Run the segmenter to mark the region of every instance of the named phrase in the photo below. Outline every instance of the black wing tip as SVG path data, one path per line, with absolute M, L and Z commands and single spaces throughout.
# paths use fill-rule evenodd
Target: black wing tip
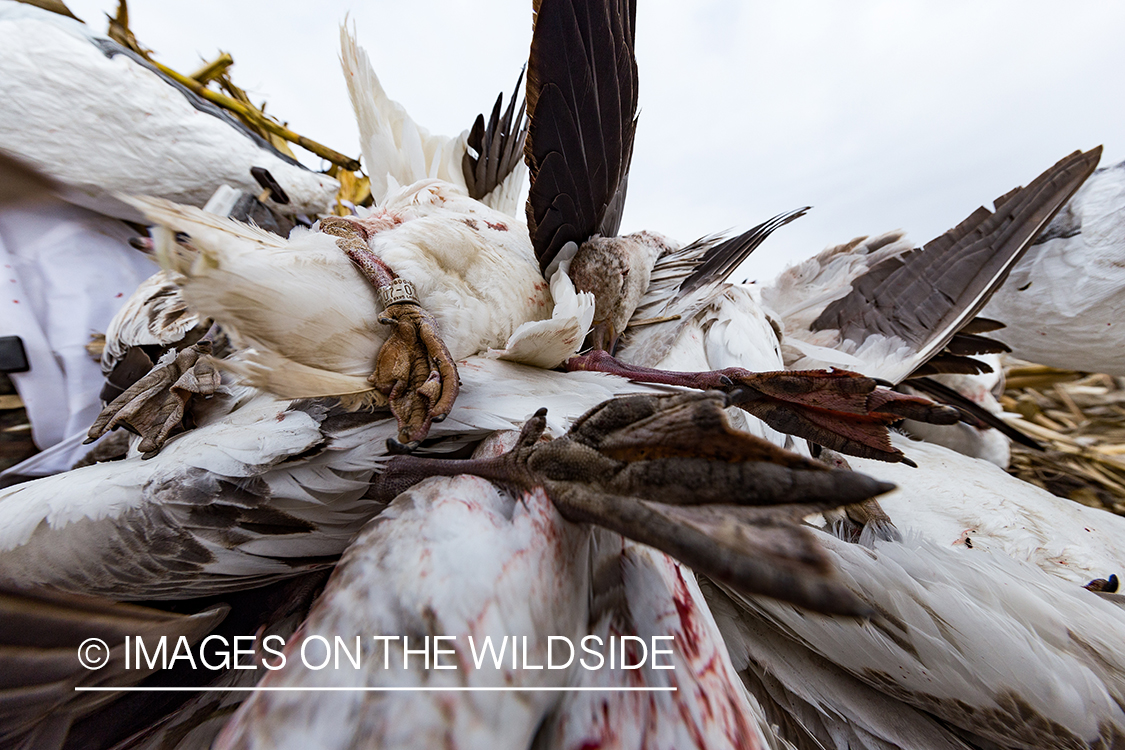
M 805 206 L 778 215 L 738 235 L 715 244 L 705 252 L 696 268 L 681 284 L 678 294 L 683 295 L 691 292 L 708 282 L 722 282 L 766 240 L 776 230 L 803 216 L 810 210 L 812 206 Z M 707 242 L 706 237 L 699 242 Z
M 637 68 L 634 50 L 635 0 L 597 4 L 591 0 L 545 0 L 535 5 L 535 20 L 527 77 L 527 108 L 530 124 L 524 151 L 531 182 L 527 205 L 527 222 L 535 253 L 543 268 L 549 267 L 559 251 L 571 241 L 580 245 L 593 234 L 616 235 L 625 199 L 637 117 Z

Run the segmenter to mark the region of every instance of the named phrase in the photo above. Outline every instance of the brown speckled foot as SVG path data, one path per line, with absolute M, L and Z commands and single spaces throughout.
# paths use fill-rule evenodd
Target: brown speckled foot
M 161 361 L 153 369 L 105 407 L 88 432 L 86 443 L 92 442 L 106 433 L 122 426 L 143 437 L 138 447 L 146 459 L 156 455 L 173 432 L 180 428 L 189 402 L 193 396 L 211 397 L 220 384 L 221 378 L 210 357 L 211 343 L 205 339 Z
M 567 361 L 567 370 L 592 370 L 611 373 L 637 381 L 723 391 L 730 395 L 732 402 L 780 431 L 797 436 L 842 453 L 892 462 L 913 463 L 890 444 L 888 426 L 904 417 L 939 424 L 953 424 L 959 419 L 955 409 L 935 404 L 927 399 L 899 394 L 878 385 L 875 380 L 846 370 L 788 371 L 757 373 L 739 368 L 694 373 L 666 371 L 625 365 L 601 350 Z
M 664 551 L 695 569 L 742 591 L 777 597 L 820 611 L 843 614 L 866 614 L 865 608 L 848 589 L 836 581 L 830 565 L 809 530 L 798 523 L 802 516 L 887 492 L 894 486 L 851 471 L 836 471 L 731 427 L 724 410 L 731 402 L 720 392 L 628 397 L 606 401 L 579 419 L 565 437 L 542 443 L 546 410 L 540 410 L 525 426 L 514 450 L 495 458 L 456 461 L 403 456 L 392 459 L 377 482 L 375 494 L 387 501 L 424 477 L 473 474 L 519 490 L 542 486 L 567 520 L 596 524 Z
M 326 217 L 320 221 L 320 231 L 337 237 L 337 244 L 377 290 L 384 305 L 379 321 L 394 328 L 378 354 L 374 371 L 369 379 L 379 391 L 388 396 L 390 407 L 398 422 L 399 430 L 398 441 L 389 446 L 397 452 L 407 452 L 415 448 L 427 434 L 433 422 L 441 422 L 451 410 L 459 391 L 459 379 L 454 361 L 438 332 L 436 323 L 431 314 L 421 306 L 411 283 L 398 277 L 367 245 L 368 230 L 361 220 L 337 217 Z
M 433 422 L 443 420 L 451 410 L 459 392 L 459 377 L 452 357 L 436 331 L 436 325 L 428 312 L 415 303 L 389 305 L 380 317 L 380 322 L 393 327 L 393 331 L 381 348 L 377 358 L 375 370 L 369 379 L 376 388 L 388 396 L 391 409 L 397 418 L 400 432 L 398 440 L 408 448 L 413 448 L 426 436 Z

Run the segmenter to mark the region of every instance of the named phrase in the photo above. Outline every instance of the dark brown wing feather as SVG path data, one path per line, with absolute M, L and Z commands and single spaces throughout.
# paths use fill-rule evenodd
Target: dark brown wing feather
M 1035 450 L 1043 451 L 1044 447 L 1038 442 L 1012 426 L 1002 419 L 956 391 L 939 382 L 927 377 L 917 377 L 908 381 L 909 386 L 929 396 L 934 400 L 960 409 L 967 416 L 961 420 L 979 427 L 983 425 L 996 429 L 1013 441 Z
M 580 244 L 594 234 L 616 235 L 624 203 L 636 124 L 637 96 L 637 68 L 634 53 L 634 27 L 637 0 L 544 0 L 538 5 L 529 62 L 526 100 L 530 123 L 525 149 L 531 184 L 527 207 L 528 226 L 537 258 L 544 270 L 568 241 Z
M 982 334 L 996 331 L 1004 328 L 1006 324 L 991 319 L 978 316 L 967 323 L 960 329 L 960 333 L 967 334 Z
M 194 615 L 181 615 L 99 599 L 38 590 L 26 590 L 0 584 L 0 746 L 45 748 L 61 745 L 73 720 L 116 697 L 111 693 L 75 691 L 76 686 L 123 686 L 135 684 L 153 672 L 150 668 L 125 668 L 125 637 L 142 637 L 152 652 L 160 636 L 168 636 L 170 652 L 182 634 L 192 645 L 218 625 L 229 608 L 218 605 Z M 108 662 L 97 670 L 85 669 L 78 660 L 80 645 L 91 638 L 101 639 L 108 648 Z M 106 654 L 93 649 L 88 655 Z
M 499 94 L 487 124 L 483 115 L 478 115 L 467 139 L 468 145 L 476 155 L 467 150 L 463 157 L 462 168 L 470 196 L 478 200 L 484 198 L 506 179 L 521 159 L 527 134 L 527 122 L 524 117 L 525 103 L 520 101 L 517 115 L 516 105 L 520 88 L 523 81 L 522 70 L 508 105 L 501 117 L 503 94 Z
M 678 295 L 682 297 L 706 283 L 725 280 L 773 231 L 804 215 L 811 208 L 807 206 L 786 213 L 780 214 L 746 232 L 722 242 L 709 249 L 701 258 L 699 264 L 681 285 Z
M 27 199 L 43 197 L 57 191 L 58 187 L 54 181 L 20 159 L 0 150 L 0 205 Z
M 950 339 L 946 346 L 946 351 L 959 356 L 966 356 L 996 353 L 1007 353 L 1011 351 L 1010 347 L 1000 341 L 977 334 L 969 333 L 963 329 Z
M 1094 170 L 1102 152 L 1100 146 L 1088 152 L 1076 152 L 1060 161 L 1029 184 L 997 199 L 994 213 L 981 207 L 959 225 L 922 247 L 878 264 L 853 282 L 852 292 L 829 305 L 811 326 L 812 330 L 839 329 L 844 338 L 859 342 L 875 332 L 897 337 L 932 353 L 941 350 L 962 324 L 980 310 L 1033 240 Z

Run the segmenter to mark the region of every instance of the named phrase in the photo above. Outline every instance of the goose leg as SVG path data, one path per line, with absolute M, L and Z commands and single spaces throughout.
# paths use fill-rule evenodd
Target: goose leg
M 541 410 L 526 424 L 514 449 L 496 458 L 451 461 L 404 456 L 392 458 L 377 481 L 374 494 L 387 502 L 411 485 L 430 476 L 476 475 L 520 491 L 542 486 L 562 515 L 572 522 L 593 523 L 666 552 L 697 570 L 746 592 L 766 594 L 821 611 L 851 615 L 866 613 L 862 604 L 837 580 L 813 536 L 798 521 L 803 515 L 861 501 L 890 490 L 893 486 L 854 472 L 834 470 L 730 427 L 724 409 L 731 401 L 725 394 L 713 392 L 619 398 L 604 403 L 579 419 L 564 438 L 543 442 L 546 410 Z
M 181 427 L 189 401 L 194 396 L 211 397 L 221 383 L 221 377 L 211 358 L 211 341 L 205 338 L 171 356 L 171 352 L 148 373 L 123 392 L 105 407 L 89 430 L 85 443 L 90 443 L 118 427 L 123 427 L 143 437 L 138 447 L 146 459 L 156 455 L 174 431 Z
M 567 370 L 590 370 L 611 373 L 637 381 L 723 391 L 730 396 L 732 403 L 761 419 L 777 430 L 800 437 L 842 453 L 892 462 L 912 462 L 890 444 L 888 426 L 903 418 L 938 424 L 953 424 L 960 418 L 955 410 L 918 397 L 905 396 L 880 386 L 875 380 L 847 371 L 789 371 L 756 373 L 740 368 L 703 372 L 673 372 L 624 364 L 604 351 L 594 351 L 571 359 L 566 363 Z
M 321 220 L 321 231 L 339 238 L 337 244 L 359 268 L 378 291 L 384 308 L 379 321 L 394 328 L 378 353 L 374 370 L 369 379 L 379 391 L 388 396 L 390 407 L 398 421 L 400 442 L 409 450 L 415 448 L 427 434 L 432 423 L 442 421 L 451 410 L 459 391 L 459 377 L 452 357 L 438 334 L 436 320 L 418 302 L 412 285 L 399 277 L 368 248 L 363 227 L 345 218 L 327 217 Z

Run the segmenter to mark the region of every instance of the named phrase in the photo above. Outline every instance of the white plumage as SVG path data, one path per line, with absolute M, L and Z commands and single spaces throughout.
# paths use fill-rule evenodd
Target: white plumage
M 1005 323 L 1006 328 L 996 335 L 1013 348 L 1013 356 L 1055 367 L 1125 376 L 1125 162 L 1096 171 L 1063 209 L 1018 264 L 981 314 Z
M 162 234 L 157 249 L 163 263 L 183 276 L 182 293 L 190 308 L 208 316 L 230 331 L 243 355 L 228 366 L 248 382 L 288 398 L 372 392 L 367 377 L 389 329 L 377 322 L 380 306 L 374 289 L 336 244 L 336 237 L 298 228 L 287 240 L 243 224 L 165 202 L 137 200 L 150 219 L 169 229 L 190 235 L 188 249 L 176 243 L 169 232 Z M 513 348 L 503 357 L 551 368 L 577 352 L 592 317 L 593 303 L 589 295 L 576 294 L 564 274 L 552 280 L 562 304 L 557 309 L 535 262 L 524 226 L 468 197 L 448 183 L 430 179 L 400 189 L 361 221 L 370 233 L 369 247 L 401 277 L 414 284 L 421 304 L 434 316 L 444 341 L 455 360 L 491 349 Z
M 105 344 L 101 358 L 101 373 L 108 376 L 116 365 L 125 357 L 129 348 L 139 346 L 171 347 L 181 342 L 190 331 L 203 324 L 205 320 L 187 308 L 180 293 L 177 275 L 162 270 L 141 282 L 105 328 Z
M 787 268 L 771 282 L 762 286 L 761 296 L 764 305 L 783 328 L 783 345 L 786 364 L 791 369 L 812 369 L 830 366 L 853 370 L 871 376 L 897 383 L 934 353 L 897 338 L 875 333 L 858 342 L 845 338 L 835 329 L 812 331 L 811 326 L 829 304 L 851 292 L 853 281 L 884 260 L 902 255 L 916 247 L 899 230 L 830 247 L 809 259 Z
M 994 550 L 1035 565 L 1057 577 L 1079 585 L 1125 571 L 1125 552 L 1118 541 L 1125 536 L 1125 518 L 1059 497 L 1012 476 L 992 464 L 954 452 L 941 446 L 894 436 L 893 443 L 909 453 L 919 463 L 918 469 L 857 458 L 848 458 L 854 469 L 897 484 L 898 488 L 878 501 L 904 535 L 918 534 L 940 546 Z
M 598 747 L 667 749 L 693 747 L 754 749 L 771 747 L 771 735 L 760 705 L 742 688 L 719 632 L 693 574 L 665 554 L 602 531 L 594 532 L 594 573 L 590 633 L 608 644 L 610 637 L 635 636 L 643 642 L 629 658 L 635 663 L 646 657 L 640 669 L 578 669 L 570 684 L 581 687 L 674 687 L 676 692 L 573 692 L 562 697 L 540 731 L 541 747 L 560 750 Z M 672 653 L 653 656 L 653 647 L 665 648 Z
M 298 573 L 307 567 L 301 559 L 337 555 L 381 506 L 364 497 L 372 477 L 386 457 L 386 440 L 398 433 L 394 419 L 384 412 L 351 413 L 316 402 L 290 403 L 250 389 L 238 389 L 231 395 L 217 395 L 197 416 L 199 427 L 171 439 L 156 457 L 144 461 L 134 448 L 125 460 L 99 464 L 0 490 L 0 565 L 8 579 L 23 585 L 40 585 L 125 599 L 178 598 L 239 589 Z M 558 436 L 584 411 L 614 395 L 644 391 L 644 387 L 600 373 L 555 373 L 486 358 L 473 358 L 460 364 L 465 390 L 447 419 L 432 428 L 437 452 L 452 451 L 493 431 L 517 428 L 541 406 L 550 409 L 549 431 Z
M 1125 719 L 1120 703 L 1125 655 L 1120 648 L 1123 627 L 1120 608 L 1094 594 L 998 552 L 975 550 L 958 552 L 909 533 L 904 542 L 875 542 L 873 548 L 843 543 L 826 534 L 821 539 L 849 586 L 878 612 L 869 622 L 813 616 L 767 600 L 735 597 L 737 608 L 722 604 L 723 597 L 711 591 L 716 615 L 736 664 L 762 700 L 774 703 L 771 719 L 787 714 L 791 736 L 803 746 L 816 746 L 805 734 L 832 748 L 959 748 L 983 745 L 1020 748 L 1112 747 L 1122 735 Z
M 256 194 L 261 189 L 250 173 L 251 167 L 266 167 L 290 198 L 289 206 L 276 206 L 279 210 L 311 214 L 326 211 L 339 186 L 336 180 L 301 167 L 254 136 L 230 116 L 172 84 L 107 37 L 93 33 L 79 21 L 26 4 L 4 0 L 0 4 L 0 97 L 6 104 L 0 112 L 0 149 L 19 155 L 49 175 L 74 188 L 67 199 L 111 216 L 128 207 L 111 198 L 113 191 L 152 195 L 202 207 L 222 183 Z M 135 213 L 121 217 L 136 220 Z
M 372 67 L 366 53 L 343 24 L 340 29 L 340 59 L 360 134 L 360 142 L 376 205 L 381 206 L 389 195 L 398 189 L 426 178 L 436 178 L 466 190 L 462 161 L 467 149 L 467 130 L 455 137 L 433 134 L 413 121 L 402 105 L 388 97 Z M 519 199 L 527 169 L 521 160 L 507 177 L 482 200 L 485 205 L 513 217 L 521 215 L 523 206 Z
M 627 543 L 620 550 L 621 595 L 590 620 L 589 529 L 564 523 L 542 491 L 513 498 L 481 479 L 431 479 L 397 498 L 354 543 L 300 634 L 361 635 L 367 665 L 378 664 L 381 648 L 367 640 L 373 633 L 529 635 L 539 664 L 545 636 L 594 632 L 677 633 L 700 648 L 674 676 L 683 693 L 668 701 L 539 694 L 256 694 L 242 708 L 219 741 L 219 747 L 351 747 L 361 743 L 527 747 L 534 739 L 582 748 L 592 737 L 626 746 L 744 746 L 768 741 L 732 673 L 739 669 L 772 716 L 826 747 L 965 747 L 965 740 L 1043 748 L 1121 741 L 1124 661 L 1119 609 L 1076 585 L 1121 565 L 1114 543 L 1125 522 L 1062 502 L 981 464 L 934 447 L 898 441 L 922 467 L 856 462 L 874 476 L 897 478 L 902 489 L 884 505 L 908 542 L 849 546 L 824 533 L 824 542 L 851 587 L 880 613 L 870 622 L 813 616 L 770 600 L 733 597 L 705 587 L 735 662 L 730 666 L 691 577 L 664 556 Z M 150 463 L 135 457 L 0 494 L 0 565 L 27 581 L 121 594 L 123 572 L 133 576 L 123 589 L 145 597 L 222 590 L 297 570 L 300 556 L 336 554 L 377 507 L 362 495 L 394 426 L 389 418 L 353 424 L 319 404 L 294 406 L 259 393 L 236 407 L 220 397 L 200 428 L 175 439 Z M 327 235 L 299 231 L 288 241 L 168 204 L 144 203 L 164 225 L 190 235 L 191 252 L 163 240 L 164 261 L 185 275 L 184 293 L 191 306 L 227 324 L 244 350 L 234 368 L 257 384 L 294 396 L 360 392 L 381 340 L 374 294 Z M 565 272 L 552 279 L 553 300 L 526 243 L 526 233 L 436 179 L 393 190 L 399 166 L 388 165 L 384 205 L 363 220 L 374 229 L 371 246 L 397 273 L 414 282 L 456 358 L 506 345 L 509 356 L 549 367 L 574 351 L 589 326 L 592 304 L 569 288 Z M 680 320 L 634 330 L 623 354 L 634 362 L 668 367 L 781 369 L 791 326 L 847 289 L 849 268 L 823 278 L 826 296 L 788 305 L 753 287 L 711 286 L 659 310 Z M 511 428 L 544 405 L 558 428 L 609 395 L 641 388 L 608 376 L 553 373 L 475 357 L 459 365 L 465 388 L 451 415 L 430 432 L 450 450 L 488 430 Z M 564 685 L 617 677 L 564 671 L 306 670 L 293 658 L 288 669 L 266 676 L 266 685 Z M 872 340 L 840 353 L 838 341 L 793 343 L 798 360 L 875 362 L 889 379 L 922 353 Z M 448 168 L 450 142 L 431 142 L 423 130 L 395 137 L 394 120 L 377 123 L 408 155 L 406 171 Z M 267 510 L 313 526 L 283 534 L 264 530 L 249 510 Z M 159 532 L 182 531 L 188 538 L 154 544 L 132 524 L 141 508 Z M 207 514 L 218 501 L 256 520 L 217 527 Z M 126 543 L 120 558 L 88 558 L 110 540 Z M 193 544 L 213 556 L 208 562 L 176 554 Z M 656 685 L 673 676 L 647 671 L 632 679 Z M 594 556 L 603 566 L 614 550 L 602 548 Z M 141 561 L 145 574 L 121 567 Z
M 542 490 L 514 497 L 479 477 L 432 478 L 400 495 L 358 538 L 342 559 L 328 587 L 291 643 L 313 635 L 334 636 L 361 634 L 364 657 L 362 667 L 314 671 L 305 667 L 293 646 L 285 668 L 265 676 L 262 686 L 382 686 L 565 687 L 572 671 L 522 668 L 524 664 L 545 665 L 549 635 L 579 639 L 585 626 L 589 529 L 565 522 Z M 217 748 L 351 748 L 373 739 L 380 747 L 526 747 L 559 694 L 507 692 L 415 693 L 348 692 L 343 694 L 259 693 L 249 699 L 219 737 Z M 409 648 L 419 650 L 428 636 L 431 655 L 434 636 L 455 636 L 439 647 L 455 652 L 441 657 L 442 663 L 455 669 L 423 668 L 423 656 L 412 656 L 405 671 L 402 639 L 385 646 L 370 639 L 376 634 L 409 636 Z M 469 637 L 482 656 L 484 638 L 491 637 L 497 650 L 506 636 L 504 658 L 499 669 L 487 656 L 476 669 Z M 491 456 L 514 442 L 511 432 L 506 444 L 490 440 L 477 453 Z M 511 667 L 512 636 L 520 642 L 516 668 Z

